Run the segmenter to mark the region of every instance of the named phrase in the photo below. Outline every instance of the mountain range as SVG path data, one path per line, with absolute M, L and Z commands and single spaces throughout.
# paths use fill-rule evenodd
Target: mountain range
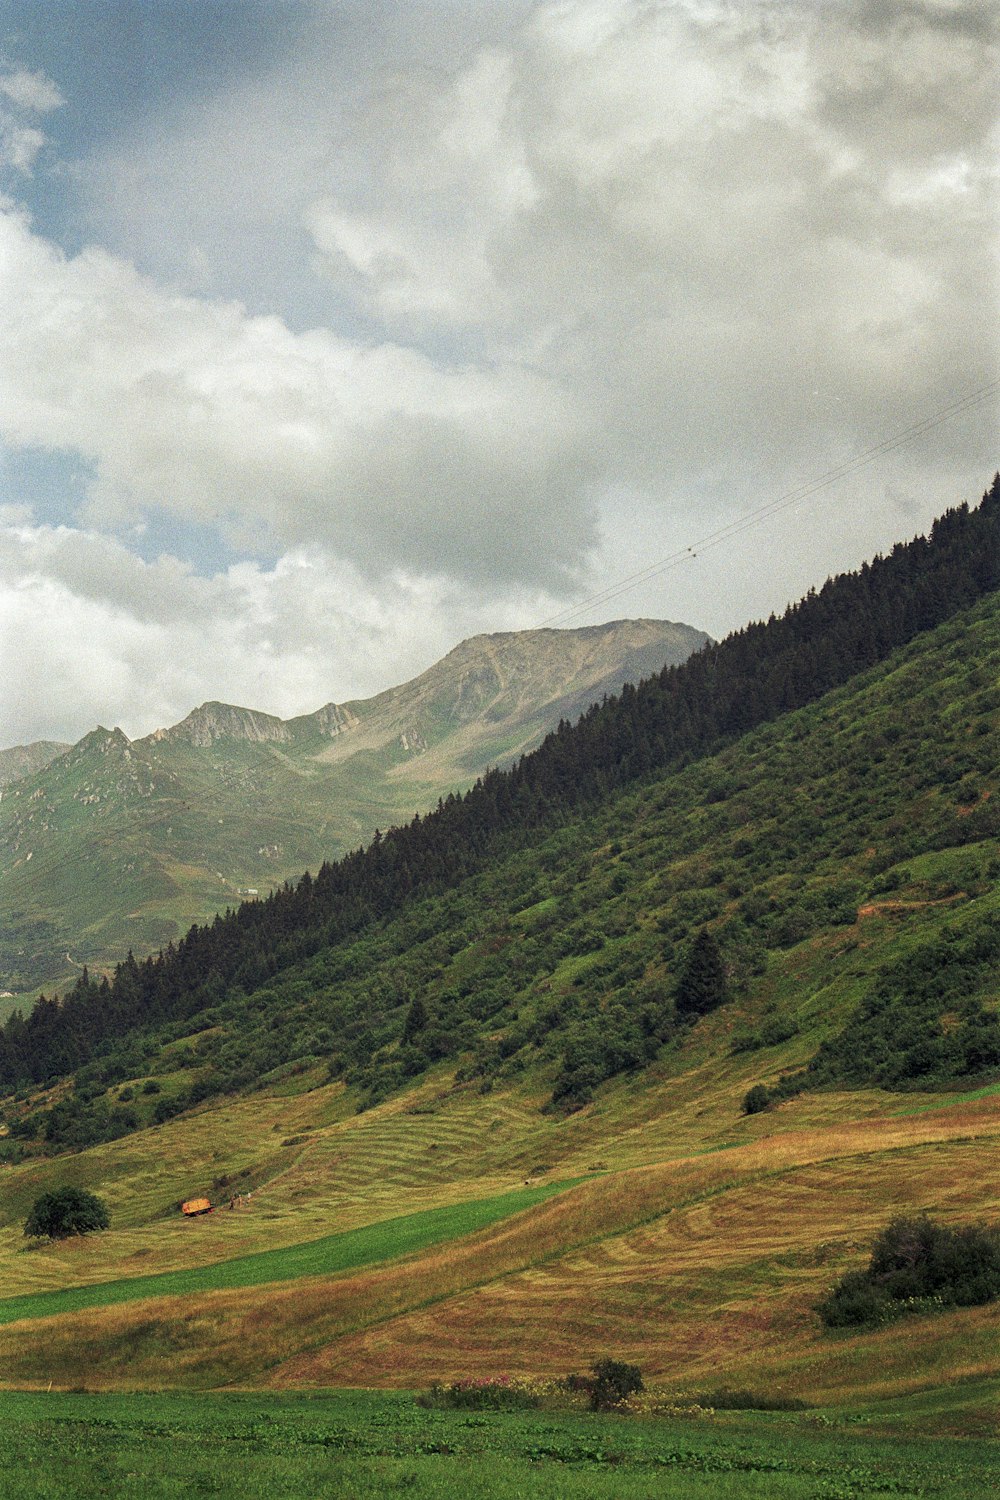
M 120 729 L 95 729 L 72 747 L 46 742 L 0 752 L 0 911 L 0 988 L 16 994 L 66 980 L 83 965 L 104 966 L 175 940 L 190 924 L 290 879 L 468 786 L 490 766 L 507 764 L 534 747 L 561 720 L 577 718 L 592 702 L 689 655 L 709 641 L 704 633 L 683 624 L 641 619 L 570 630 L 549 629 L 478 636 L 462 643 L 418 678 L 369 699 L 327 704 L 314 713 L 286 720 L 259 711 L 218 702 L 205 703 L 175 725 L 131 742 Z

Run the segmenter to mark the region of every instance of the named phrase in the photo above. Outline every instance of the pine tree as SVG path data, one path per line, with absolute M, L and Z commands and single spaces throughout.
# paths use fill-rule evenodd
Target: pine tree
M 421 997 L 417 996 L 412 1001 L 405 1020 L 402 1035 L 402 1042 L 407 1045 L 413 1044 L 416 1038 L 426 1027 L 428 1020 L 426 1008 Z
M 717 942 L 708 929 L 702 929 L 691 944 L 677 985 L 676 1000 L 677 1014 L 683 1018 L 696 1018 L 713 1010 L 727 1002 L 728 992 L 725 967 Z

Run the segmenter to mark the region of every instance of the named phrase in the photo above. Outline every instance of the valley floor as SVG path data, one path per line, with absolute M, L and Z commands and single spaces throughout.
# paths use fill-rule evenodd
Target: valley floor
M 950 1397 L 925 1396 L 872 1407 L 776 1414 L 720 1412 L 693 1420 L 626 1417 L 544 1411 L 497 1413 L 422 1410 L 409 1395 L 360 1391 L 318 1392 L 314 1396 L 6 1394 L 0 1452 L 6 1500 L 54 1500 L 115 1494 L 167 1497 L 207 1494 L 250 1500 L 318 1496 L 373 1500 L 398 1493 L 420 1500 L 699 1500 L 869 1500 L 884 1496 L 982 1500 L 1000 1485 L 1000 1443 L 983 1433 L 983 1408 L 996 1408 L 996 1388 L 969 1387 L 960 1406 Z

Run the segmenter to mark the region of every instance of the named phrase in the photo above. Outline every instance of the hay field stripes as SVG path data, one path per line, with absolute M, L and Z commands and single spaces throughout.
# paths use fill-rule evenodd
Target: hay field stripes
M 407 1097 L 421 1112 L 409 1113 L 395 1101 L 359 1116 L 337 1117 L 342 1085 L 332 1085 L 291 1100 L 258 1096 L 203 1110 L 156 1128 L 71 1156 L 5 1169 L 0 1186 L 0 1278 L 8 1295 L 44 1292 L 71 1284 L 105 1282 L 144 1273 L 159 1273 L 295 1244 L 407 1214 L 493 1196 L 521 1187 L 540 1154 L 527 1145 L 538 1132 L 531 1106 L 507 1100 L 493 1102 L 485 1124 L 477 1110 L 480 1099 L 461 1092 L 444 1096 L 440 1085 Z M 99 1192 L 109 1202 L 113 1227 L 109 1234 L 62 1242 L 25 1256 L 21 1226 L 37 1194 L 66 1183 Z M 218 1213 L 194 1223 L 183 1221 L 176 1209 L 180 1199 L 205 1194 L 217 1202 L 252 1187 L 252 1213 Z M 572 1178 L 586 1169 L 561 1167 L 547 1177 Z
M 573 1184 L 553 1183 L 403 1216 L 291 1246 L 175 1271 L 53 1290 L 0 1300 L 0 1324 L 52 1316 L 92 1308 L 166 1296 L 186 1296 L 203 1291 L 257 1286 L 312 1276 L 328 1275 L 413 1254 L 439 1243 L 468 1235 L 541 1202 Z
M 930 1153 L 920 1147 L 817 1163 L 705 1197 L 621 1236 L 612 1236 L 343 1336 L 320 1350 L 294 1357 L 269 1377 L 278 1386 L 375 1383 L 423 1383 L 473 1371 L 560 1374 L 611 1348 L 677 1389 L 719 1382 L 720 1370 L 730 1382 L 835 1400 L 866 1387 L 888 1393 L 913 1390 L 938 1367 L 943 1381 L 954 1368 L 967 1378 L 1000 1375 L 1000 1309 L 994 1306 L 963 1310 L 863 1334 L 826 1335 L 810 1309 L 843 1268 L 859 1261 L 888 1214 L 919 1209 L 932 1197 L 937 1211 L 962 1218 L 971 1213 L 1000 1214 L 1000 1142 L 958 1141 Z
M 208 1291 L 50 1317 L 41 1340 L 32 1322 L 11 1323 L 0 1334 L 6 1380 L 113 1386 L 260 1384 L 397 1383 L 476 1370 L 565 1368 L 580 1363 L 580 1347 L 638 1353 L 650 1372 L 745 1367 L 753 1384 L 769 1358 L 777 1384 L 790 1360 L 803 1357 L 806 1381 L 834 1378 L 811 1366 L 817 1334 L 808 1307 L 837 1273 L 855 1260 L 888 1209 L 941 1201 L 959 1218 L 996 1203 L 988 1189 L 1000 1164 L 997 1122 L 968 1107 L 949 1120 L 869 1121 L 867 1128 L 790 1133 L 744 1148 L 593 1179 L 462 1240 L 443 1241 L 414 1259 L 269 1285 L 265 1299 L 236 1290 Z M 986 1331 L 963 1360 L 975 1373 L 996 1363 L 996 1311 L 986 1308 Z M 858 1213 L 845 1235 L 842 1206 L 857 1201 Z M 621 1349 L 624 1326 L 634 1329 L 635 1352 Z M 849 1362 L 861 1388 L 872 1372 Z M 826 1361 L 836 1340 L 820 1347 Z
M 372 1191 L 382 1186 L 393 1190 L 423 1189 L 442 1180 L 474 1180 L 495 1173 L 507 1179 L 525 1175 L 522 1164 L 532 1137 L 545 1134 L 529 1107 L 506 1102 L 486 1111 L 479 1095 L 458 1095 L 441 1099 L 440 1087 L 405 1096 L 405 1109 L 394 1104 L 339 1122 L 335 1128 L 314 1135 L 307 1152 L 283 1176 L 283 1193 L 293 1202 L 313 1194 L 318 1178 L 335 1183 L 338 1194 L 370 1202 Z

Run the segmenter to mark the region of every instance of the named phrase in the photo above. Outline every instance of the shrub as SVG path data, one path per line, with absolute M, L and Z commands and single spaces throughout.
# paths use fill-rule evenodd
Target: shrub
M 417 1397 L 417 1404 L 430 1408 L 486 1410 L 500 1411 L 533 1409 L 539 1407 L 540 1397 L 528 1382 L 501 1376 L 460 1380 L 447 1385 L 434 1382 L 428 1391 Z
M 876 1240 L 867 1269 L 846 1274 L 816 1308 L 826 1326 L 852 1326 L 882 1322 L 906 1313 L 925 1312 L 946 1306 L 978 1306 L 1000 1297 L 1000 1232 L 990 1225 L 974 1224 L 951 1230 L 922 1215 L 895 1218 Z
M 181 1097 L 172 1098 L 164 1096 L 158 1099 L 152 1113 L 152 1123 L 157 1124 L 163 1124 L 184 1111 L 187 1102 Z
M 744 1114 L 750 1115 L 767 1110 L 772 1101 L 770 1091 L 763 1084 L 755 1084 L 748 1091 L 744 1097 L 742 1106 Z
M 72 1187 L 63 1187 L 38 1197 L 25 1223 L 23 1232 L 25 1236 L 60 1238 L 107 1229 L 110 1223 L 107 1207 L 101 1199 L 88 1191 Z
M 598 1361 L 591 1367 L 593 1379 L 590 1389 L 590 1405 L 593 1410 L 607 1410 L 626 1400 L 632 1393 L 644 1391 L 644 1383 L 639 1367 L 607 1358 Z

